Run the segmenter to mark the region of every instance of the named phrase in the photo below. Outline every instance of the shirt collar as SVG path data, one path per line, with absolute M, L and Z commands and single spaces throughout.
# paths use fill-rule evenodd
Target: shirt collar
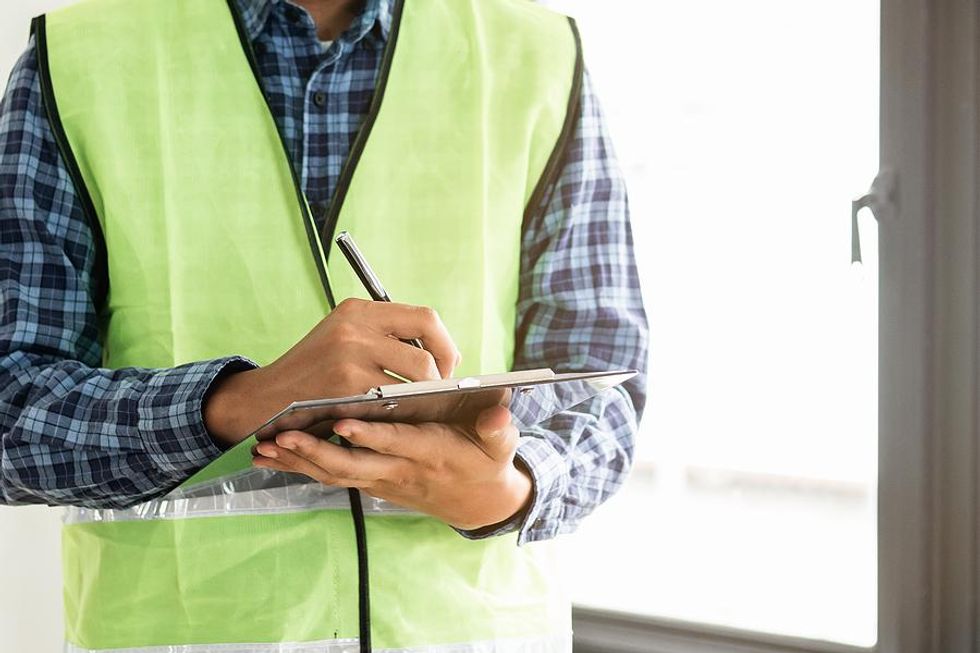
M 391 28 L 393 4 L 394 0 L 365 0 L 364 9 L 341 38 L 356 42 L 372 34 L 379 34 L 381 43 L 386 42 Z M 269 16 L 275 6 L 282 4 L 287 0 L 235 0 L 242 17 L 243 22 L 250 39 L 254 41 L 262 31 L 268 21 Z M 377 25 L 378 30 L 372 29 Z

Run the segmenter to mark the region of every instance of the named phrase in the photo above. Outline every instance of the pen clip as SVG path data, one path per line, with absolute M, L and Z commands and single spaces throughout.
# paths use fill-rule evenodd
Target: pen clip
M 341 231 L 335 240 L 338 247 L 345 256 L 364 287 L 375 301 L 390 301 L 386 290 L 380 280 L 347 231 Z

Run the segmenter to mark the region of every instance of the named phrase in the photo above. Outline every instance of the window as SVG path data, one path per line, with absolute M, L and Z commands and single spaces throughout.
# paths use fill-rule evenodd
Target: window
M 652 329 L 650 401 L 638 441 L 636 465 L 627 487 L 594 515 L 567 544 L 575 602 L 581 606 L 866 646 L 876 642 L 877 318 L 877 240 L 873 218 L 861 218 L 864 266 L 851 266 L 850 200 L 867 186 L 878 168 L 878 3 L 873 0 L 839 0 L 821 3 L 777 0 L 654 2 L 559 0 L 549 4 L 578 18 L 588 63 L 629 185 L 640 272 Z

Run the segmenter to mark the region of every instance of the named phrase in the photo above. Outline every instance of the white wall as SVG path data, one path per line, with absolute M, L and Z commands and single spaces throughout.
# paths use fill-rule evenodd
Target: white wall
M 43 653 L 61 650 L 63 625 L 61 606 L 59 538 L 60 510 L 43 507 L 0 507 L 0 653 Z M 5 87 L 11 68 L 26 46 L 31 17 L 61 5 L 69 4 L 68 0 L 32 0 L 28 2 L 3 2 L 0 6 L 0 77 Z

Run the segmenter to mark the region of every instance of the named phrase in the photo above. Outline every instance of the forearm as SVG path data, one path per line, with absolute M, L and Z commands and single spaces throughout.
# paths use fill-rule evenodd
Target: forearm
M 560 534 L 573 532 L 584 518 L 623 486 L 632 464 L 637 417 L 627 394 L 618 389 L 605 392 L 572 411 L 564 412 L 524 433 L 516 455 L 531 473 L 535 494 L 519 528 L 519 543 L 548 539 Z
M 167 492 L 222 453 L 205 430 L 201 413 L 202 402 L 213 380 L 223 371 L 247 364 L 236 359 L 225 359 L 162 370 L 127 369 L 111 370 L 90 367 L 78 361 L 59 361 L 14 350 L 0 359 L 0 504 L 40 503 L 101 508 L 127 507 Z
M 43 503 L 106 507 L 127 506 L 158 495 L 176 485 L 220 453 L 203 428 L 200 404 L 213 378 L 226 366 L 223 360 L 166 370 L 102 369 L 96 288 L 105 285 L 98 268 L 95 240 L 45 117 L 33 49 L 29 47 L 16 66 L 0 105 L 0 277 L 0 504 Z
M 525 510 L 504 523 L 475 531 L 460 531 L 466 538 L 477 539 L 518 531 L 518 544 L 552 538 L 560 534 L 573 532 L 584 518 L 623 486 L 632 464 L 636 426 L 636 413 L 629 395 L 620 388 L 615 388 L 522 432 L 514 463 L 527 472 L 532 482 L 532 494 Z

